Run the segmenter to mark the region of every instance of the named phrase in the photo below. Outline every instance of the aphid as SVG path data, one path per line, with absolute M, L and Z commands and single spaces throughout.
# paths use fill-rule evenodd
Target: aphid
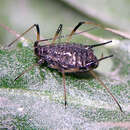
M 38 63 L 36 64 L 40 65 L 44 63 L 45 61 L 48 65 L 48 67 L 55 69 L 62 73 L 64 89 L 64 94 L 65 108 L 67 104 L 66 98 L 66 94 L 65 77 L 65 73 L 78 72 L 82 72 L 89 71 L 101 84 L 107 91 L 112 97 L 113 99 L 117 104 L 121 112 L 122 112 L 122 109 L 120 105 L 116 99 L 113 95 L 105 85 L 95 74 L 92 70 L 98 67 L 100 61 L 111 57 L 114 55 L 105 56 L 107 57 L 102 57 L 99 59 L 95 56 L 92 49 L 95 47 L 101 46 L 109 43 L 113 41 L 109 41 L 107 42 L 94 45 L 82 45 L 68 42 L 76 31 L 82 24 L 94 24 L 90 22 L 79 22 L 68 36 L 68 37 L 67 41 L 61 44 L 55 44 L 55 41 L 58 37 L 62 30 L 62 24 L 60 24 L 55 34 L 51 44 L 45 45 L 39 45 L 39 43 L 44 41 L 46 40 L 40 40 L 40 32 L 39 25 L 37 24 L 35 24 L 22 34 L 15 40 L 8 45 L 8 47 L 10 46 L 21 37 L 33 28 L 36 27 L 37 33 L 37 39 L 34 44 L 34 52 L 38 59 Z M 26 72 L 30 70 L 33 66 L 37 65 L 35 64 L 26 70 L 20 75 L 14 80 L 16 80 Z

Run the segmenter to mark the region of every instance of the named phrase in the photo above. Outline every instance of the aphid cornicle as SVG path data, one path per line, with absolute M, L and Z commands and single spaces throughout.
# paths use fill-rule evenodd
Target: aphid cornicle
M 107 57 L 101 57 L 99 60 L 94 54 L 92 48 L 110 43 L 111 41 L 94 45 L 82 45 L 74 43 L 70 43 L 69 41 L 76 30 L 83 24 L 94 24 L 90 22 L 79 22 L 68 36 L 68 38 L 66 42 L 58 44 L 55 44 L 55 40 L 58 38 L 59 34 L 62 30 L 62 24 L 60 24 L 55 34 L 51 44 L 45 45 L 39 45 L 39 42 L 46 41 L 40 39 L 40 32 L 39 25 L 35 24 L 22 34 L 15 40 L 8 45 L 10 46 L 17 40 L 33 28 L 36 27 L 37 31 L 37 41 L 35 41 L 34 46 L 34 52 L 35 54 L 38 58 L 38 64 L 40 65 L 44 63 L 45 61 L 48 65 L 48 67 L 55 69 L 62 73 L 63 79 L 64 89 L 64 93 L 65 107 L 67 103 L 66 98 L 65 78 L 65 73 L 77 72 L 81 72 L 88 71 L 96 78 L 112 97 L 119 107 L 119 108 L 122 113 L 122 109 L 120 105 L 116 99 L 106 86 L 104 84 L 95 74 L 92 70 L 98 67 L 100 61 L 111 57 L 114 55 L 105 56 Z M 30 68 L 25 71 L 14 80 L 16 80 L 17 79 L 27 71 L 31 69 L 32 67 L 32 65 Z

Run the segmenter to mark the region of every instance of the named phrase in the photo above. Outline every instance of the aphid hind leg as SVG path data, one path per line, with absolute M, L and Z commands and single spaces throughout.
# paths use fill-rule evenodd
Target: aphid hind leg
M 89 24 L 94 25 L 100 27 L 104 29 L 104 27 L 102 26 L 89 21 L 82 21 L 84 22 L 79 22 L 74 28 L 69 35 L 66 42 L 69 43 L 69 39 L 70 40 L 72 36 L 81 25 L 85 24 Z
M 9 47 L 19 39 L 24 35 L 35 27 L 36 27 L 37 35 L 37 41 L 41 40 L 40 39 L 40 29 L 38 24 L 35 24 L 33 25 L 24 32 L 18 37 L 7 46 Z

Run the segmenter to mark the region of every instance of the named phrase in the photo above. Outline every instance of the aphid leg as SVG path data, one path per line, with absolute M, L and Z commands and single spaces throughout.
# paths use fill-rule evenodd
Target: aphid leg
M 118 106 L 121 112 L 123 112 L 122 108 L 117 100 L 110 91 L 107 87 L 101 80 L 100 78 L 96 76 L 96 75 L 93 71 L 89 71 L 95 79 L 97 79 L 100 83 L 107 91 L 111 96 Z
M 61 43 L 61 38 L 62 36 L 63 24 L 60 32 L 59 31 L 59 36 L 57 37 L 58 41 L 58 43 Z
M 65 78 L 65 72 L 68 73 L 74 72 L 78 72 L 80 70 L 77 68 L 74 69 L 66 70 L 62 72 L 63 79 L 64 91 L 64 95 L 65 105 L 65 109 L 67 104 L 66 95 L 66 91 Z
M 56 39 L 59 38 L 63 37 L 58 35 L 60 34 L 61 35 L 63 25 L 61 24 L 60 24 L 53 38 L 45 39 L 41 40 L 37 40 L 35 43 L 37 44 L 41 42 L 52 40 L 52 43 L 48 43 L 48 45 L 53 44 L 54 44 Z
M 62 72 L 63 83 L 64 89 L 64 97 L 65 109 L 67 104 L 66 93 L 66 89 L 65 76 L 65 72 L 63 70 Z
M 20 74 L 18 77 L 16 77 L 14 81 L 21 77 L 23 75 L 27 72 L 31 70 L 33 67 L 37 65 L 38 64 L 34 64 Z
M 7 46 L 9 47 L 19 39 L 28 32 L 35 27 L 36 27 L 37 33 L 37 41 L 41 40 L 40 39 L 40 29 L 38 24 L 35 24 L 33 25 L 24 32 L 18 37 Z
M 67 102 L 66 89 L 65 77 L 65 73 L 78 72 L 80 70 L 77 68 L 75 69 L 65 70 L 61 71 L 62 73 L 63 82 L 64 90 L 64 99 L 65 107 L 66 109 Z M 55 68 L 57 68 L 56 66 Z
M 75 72 L 79 72 L 79 68 L 71 68 L 73 69 L 65 70 L 63 71 L 66 73 L 70 73 Z
M 95 27 L 88 29 L 88 30 L 75 33 L 72 35 L 76 35 L 81 34 L 81 33 L 90 31 L 96 28 L 97 27 Z M 61 35 L 62 31 L 61 29 L 59 36 L 55 39 L 60 38 L 58 39 L 64 38 L 70 36 L 68 35 Z M 53 38 L 45 38 L 47 39 L 40 40 L 40 42 L 49 41 L 49 40 L 53 40 Z M 60 42 L 59 41 L 59 43 L 60 43 Z
M 70 40 L 72 36 L 81 25 L 85 24 L 89 24 L 94 25 L 100 27 L 104 29 L 104 27 L 100 25 L 96 24 L 92 22 L 86 21 L 82 22 L 80 22 L 77 24 L 69 35 L 66 42 L 70 43 L 69 42 L 69 40 Z
M 53 40 L 52 38 L 52 43 L 50 44 L 54 44 L 56 39 L 57 39 L 58 35 L 61 34 L 63 25 L 61 24 L 60 24 L 55 34 Z
M 18 77 L 16 77 L 14 81 L 21 77 L 23 75 L 27 72 L 29 72 L 33 67 L 44 63 L 44 61 L 45 60 L 41 59 L 37 62 L 39 63 L 36 63 L 31 66 L 27 69 L 22 72 Z

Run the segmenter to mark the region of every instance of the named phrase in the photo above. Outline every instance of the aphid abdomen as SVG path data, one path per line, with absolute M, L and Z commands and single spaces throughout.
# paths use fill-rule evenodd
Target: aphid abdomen
M 40 46 L 38 50 L 40 51 L 37 52 L 38 57 L 44 59 L 47 63 L 52 65 L 55 66 L 59 67 L 61 69 L 67 69 L 78 68 L 83 70 L 84 69 L 86 70 L 87 69 L 86 66 L 87 63 L 91 61 L 89 60 L 93 60 L 93 57 L 95 57 L 93 54 L 93 52 L 91 48 L 89 48 L 85 49 L 83 45 L 71 44 L 57 44 L 59 45 L 54 45 Z M 89 55 L 90 53 L 90 57 Z
M 61 68 L 66 69 L 76 68 L 78 67 L 77 64 L 77 50 L 75 46 L 73 45 L 74 46 L 70 45 L 71 46 L 63 45 L 58 45 L 56 46 L 49 51 L 52 53 L 49 53 L 48 58 L 52 60 L 53 63 L 59 65 Z

